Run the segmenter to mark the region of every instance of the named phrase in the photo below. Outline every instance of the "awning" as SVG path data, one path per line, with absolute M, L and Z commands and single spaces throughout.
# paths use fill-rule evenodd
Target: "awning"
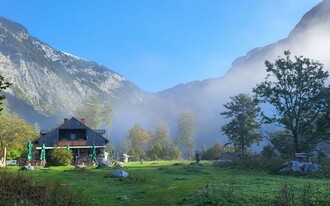
M 94 146 L 70 146 L 71 149 L 90 149 Z M 68 147 L 45 147 L 45 149 L 49 149 L 60 148 L 66 149 Z M 106 146 L 95 146 L 95 148 L 106 148 Z M 41 147 L 36 147 L 37 150 L 41 150 L 43 148 Z

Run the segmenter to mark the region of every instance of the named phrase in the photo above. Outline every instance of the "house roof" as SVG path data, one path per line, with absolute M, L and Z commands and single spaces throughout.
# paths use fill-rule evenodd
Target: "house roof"
M 85 129 L 98 138 L 103 138 L 106 143 L 110 141 L 99 133 L 101 133 L 100 131 L 102 130 L 94 130 L 90 128 L 80 121 L 74 117 L 69 118 L 71 119 L 64 119 L 64 120 L 63 124 L 52 130 L 48 130 L 48 131 L 43 133 L 41 132 L 41 136 L 34 142 L 37 143 L 43 138 L 46 138 L 47 136 L 54 135 L 55 132 L 57 132 L 57 130 L 66 129 Z M 47 130 L 42 130 L 42 131 L 46 131 Z

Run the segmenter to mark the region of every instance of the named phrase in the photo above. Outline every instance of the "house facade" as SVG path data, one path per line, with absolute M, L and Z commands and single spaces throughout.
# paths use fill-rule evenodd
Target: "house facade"
M 33 143 L 38 144 L 36 149 L 40 151 L 43 144 L 45 144 L 46 149 L 46 153 L 55 148 L 61 148 L 65 149 L 69 147 L 73 154 L 75 163 L 79 163 L 82 162 L 87 163 L 91 161 L 92 147 L 95 146 L 97 156 L 101 156 L 104 155 L 104 150 L 109 140 L 103 136 L 105 134 L 105 130 L 94 130 L 86 126 L 84 119 L 79 120 L 73 117 L 69 119 L 65 118 L 62 125 L 52 130 L 40 132 L 40 138 Z

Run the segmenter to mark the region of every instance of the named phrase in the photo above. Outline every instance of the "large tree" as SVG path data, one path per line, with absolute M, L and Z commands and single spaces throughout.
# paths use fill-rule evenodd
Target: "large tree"
M 285 57 L 276 59 L 274 63 L 265 60 L 266 69 L 268 74 L 264 82 L 256 86 L 254 90 L 260 100 L 273 106 L 275 113 L 270 117 L 265 116 L 265 119 L 270 123 L 274 122 L 278 123 L 291 133 L 285 136 L 287 138 L 292 138 L 295 152 L 307 151 L 312 149 L 315 145 L 330 138 L 329 133 L 330 123 L 329 119 L 330 115 L 329 109 L 330 97 L 329 89 L 325 84 L 329 72 L 323 71 L 323 65 L 317 61 L 301 56 L 295 56 L 293 60 L 290 57 L 290 51 L 284 51 Z
M 27 150 L 26 147 L 27 142 L 35 140 L 39 135 L 39 131 L 36 130 L 34 125 L 29 124 L 23 120 L 18 118 L 13 115 L 4 115 L 0 116 L 0 148 L 7 148 L 7 158 L 10 159 L 15 159 L 19 157 Z
M 185 111 L 180 114 L 179 121 L 179 129 L 178 134 L 175 140 L 175 142 L 180 148 L 183 152 L 186 158 L 188 159 L 192 159 L 194 155 L 195 151 L 195 143 L 194 136 L 193 136 L 196 130 L 196 120 L 194 114 L 190 111 Z
M 151 132 L 144 129 L 138 124 L 135 124 L 134 127 L 129 130 L 129 133 L 124 142 L 123 148 L 125 152 L 132 156 L 133 156 L 134 161 L 135 160 L 143 159 L 145 155 L 145 152 L 148 148 L 150 142 L 151 136 Z
M 4 77 L 0 75 L 0 114 L 1 112 L 3 109 L 4 108 L 1 108 L 3 98 L 4 100 L 5 98 L 5 96 L 1 94 L 2 91 L 8 88 L 8 87 L 12 84 L 4 80 Z
M 253 143 L 257 143 L 261 141 L 262 137 L 260 133 L 260 124 L 257 119 L 258 114 L 259 116 L 260 108 L 256 105 L 258 105 L 258 101 L 246 94 L 238 94 L 237 96 L 231 97 L 231 101 L 223 105 L 227 110 L 220 114 L 232 120 L 229 123 L 224 125 L 221 129 L 224 134 L 228 136 L 229 140 L 229 143 L 233 144 L 235 148 L 242 156 L 244 158 L 246 154 L 247 149 L 249 149 Z

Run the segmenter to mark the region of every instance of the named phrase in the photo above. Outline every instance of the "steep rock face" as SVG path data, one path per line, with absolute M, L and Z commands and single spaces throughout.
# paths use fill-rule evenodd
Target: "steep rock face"
M 118 74 L 101 65 L 75 56 L 67 53 L 55 50 L 46 44 L 29 35 L 28 31 L 23 26 L 0 17 L 0 71 L 13 85 L 7 92 L 31 105 L 37 111 L 46 115 L 52 115 L 62 113 L 69 113 L 82 104 L 90 96 L 94 93 L 98 94 L 104 99 L 111 100 L 116 103 L 140 104 L 148 94 L 139 89 L 137 86 L 126 80 Z

